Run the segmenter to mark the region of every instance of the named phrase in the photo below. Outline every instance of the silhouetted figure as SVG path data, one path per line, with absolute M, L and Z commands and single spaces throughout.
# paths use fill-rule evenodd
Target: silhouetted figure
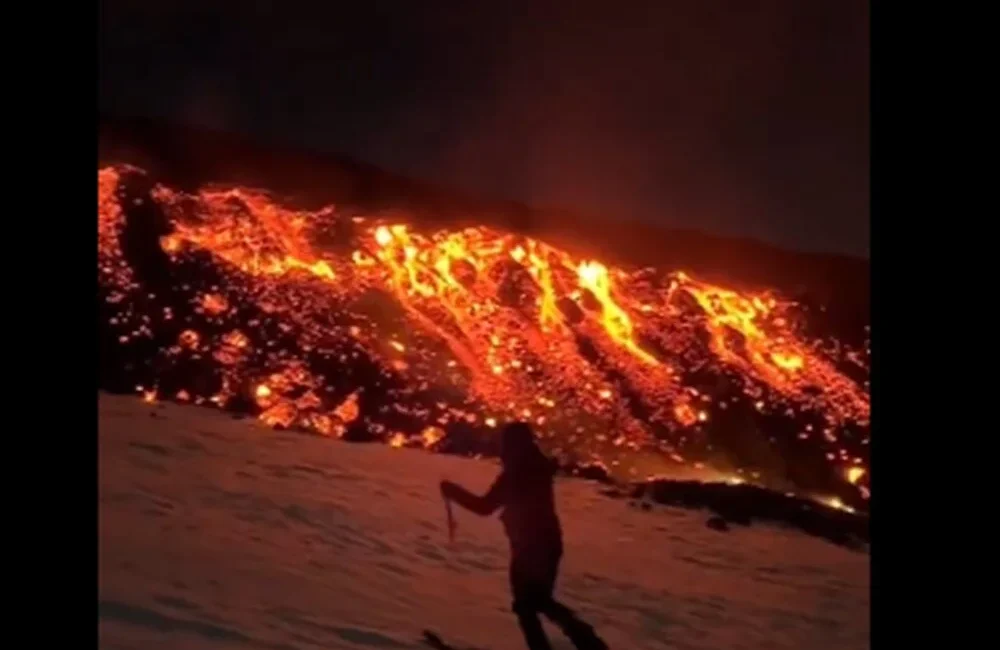
M 510 581 L 513 597 L 513 608 L 530 650 L 550 650 L 551 646 L 537 614 L 543 614 L 557 624 L 578 650 L 607 650 L 607 646 L 594 632 L 593 628 L 582 621 L 567 607 L 553 599 L 553 593 L 563 549 L 561 528 L 555 507 L 553 489 L 553 477 L 556 467 L 538 448 L 530 427 L 523 423 L 512 423 L 503 430 L 501 440 L 502 471 L 485 496 L 473 495 L 459 485 L 446 481 L 441 482 L 441 492 L 444 497 L 479 515 L 487 516 L 502 507 L 501 519 L 511 547 Z

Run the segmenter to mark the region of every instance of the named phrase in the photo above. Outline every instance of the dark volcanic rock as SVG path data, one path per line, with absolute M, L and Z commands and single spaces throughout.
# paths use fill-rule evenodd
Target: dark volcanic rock
M 706 525 L 708 528 L 722 532 L 729 531 L 729 527 L 726 521 L 722 518 L 717 516 L 713 516 L 707 520 Z
M 856 549 L 870 540 L 868 516 L 827 507 L 806 498 L 786 495 L 755 486 L 681 481 L 658 480 L 646 484 L 646 490 L 654 501 L 662 504 L 691 509 L 705 509 L 715 513 L 715 518 L 722 520 L 727 524 L 748 525 L 754 520 L 785 525 L 836 544 Z
M 586 479 L 593 480 L 603 483 L 610 483 L 611 480 L 607 470 L 603 465 L 597 464 L 589 464 L 570 470 L 573 475 Z
M 362 422 L 355 422 L 348 427 L 343 435 L 342 439 L 349 442 L 356 442 L 367 443 L 380 441 L 380 438 L 376 435 Z

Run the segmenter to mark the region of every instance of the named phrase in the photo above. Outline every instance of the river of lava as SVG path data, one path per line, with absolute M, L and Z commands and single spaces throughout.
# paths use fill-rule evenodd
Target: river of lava
M 613 474 L 634 478 L 666 474 L 740 477 L 782 489 L 833 491 L 863 508 L 866 485 L 869 431 L 866 351 L 803 336 L 801 310 L 774 292 L 747 293 L 711 284 L 677 270 L 613 268 L 518 234 L 481 227 L 423 233 L 417 225 L 332 205 L 316 210 L 297 209 L 259 189 L 207 186 L 189 193 L 162 184 L 135 167 L 115 166 L 98 170 L 98 236 L 103 382 L 110 390 L 139 390 L 148 400 L 175 399 L 252 413 L 271 426 L 302 428 L 325 435 L 487 455 L 494 448 L 490 430 L 515 417 L 533 423 L 550 452 L 571 465 L 598 464 Z

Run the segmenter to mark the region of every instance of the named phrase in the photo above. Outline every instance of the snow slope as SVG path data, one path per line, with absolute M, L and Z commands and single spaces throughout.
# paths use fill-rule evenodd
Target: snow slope
M 100 395 L 99 444 L 99 635 L 101 648 L 295 648 L 418 648 L 421 629 L 432 629 L 457 646 L 504 650 L 524 647 L 509 605 L 506 578 L 507 548 L 498 522 L 457 511 L 457 540 L 449 545 L 437 483 L 443 476 L 485 489 L 497 469 L 490 463 L 375 445 L 353 445 L 291 432 L 278 432 L 207 409 L 145 403 L 133 398 Z M 593 624 L 615 650 L 673 648 L 836 648 L 840 650 L 869 647 L 869 558 L 792 531 L 760 526 L 721 533 L 705 527 L 706 514 L 660 507 L 645 511 L 600 495 L 595 484 L 565 479 L 557 487 L 567 546 L 557 595 Z M 554 648 L 570 648 L 556 630 L 551 631 Z

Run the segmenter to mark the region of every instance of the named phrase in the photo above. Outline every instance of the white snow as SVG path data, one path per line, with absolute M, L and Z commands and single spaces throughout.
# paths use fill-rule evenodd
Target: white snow
M 503 650 L 524 648 L 510 605 L 506 578 L 507 548 L 499 522 L 457 510 L 457 539 L 450 545 L 437 483 L 444 476 L 483 490 L 498 470 L 495 464 L 377 445 L 355 445 L 289 432 L 278 432 L 204 408 L 145 404 L 138 399 L 101 395 L 99 438 L 99 635 L 101 648 L 353 648 L 419 648 L 422 629 L 433 629 L 454 646 Z M 600 495 L 596 484 L 564 479 L 556 486 L 567 547 L 556 595 L 596 628 L 614 650 L 674 648 L 680 649 L 867 648 L 869 644 L 869 557 L 789 530 L 760 526 L 720 533 L 704 526 L 708 514 L 658 507 L 648 512 Z M 571 648 L 556 629 L 549 628 L 555 649 Z

